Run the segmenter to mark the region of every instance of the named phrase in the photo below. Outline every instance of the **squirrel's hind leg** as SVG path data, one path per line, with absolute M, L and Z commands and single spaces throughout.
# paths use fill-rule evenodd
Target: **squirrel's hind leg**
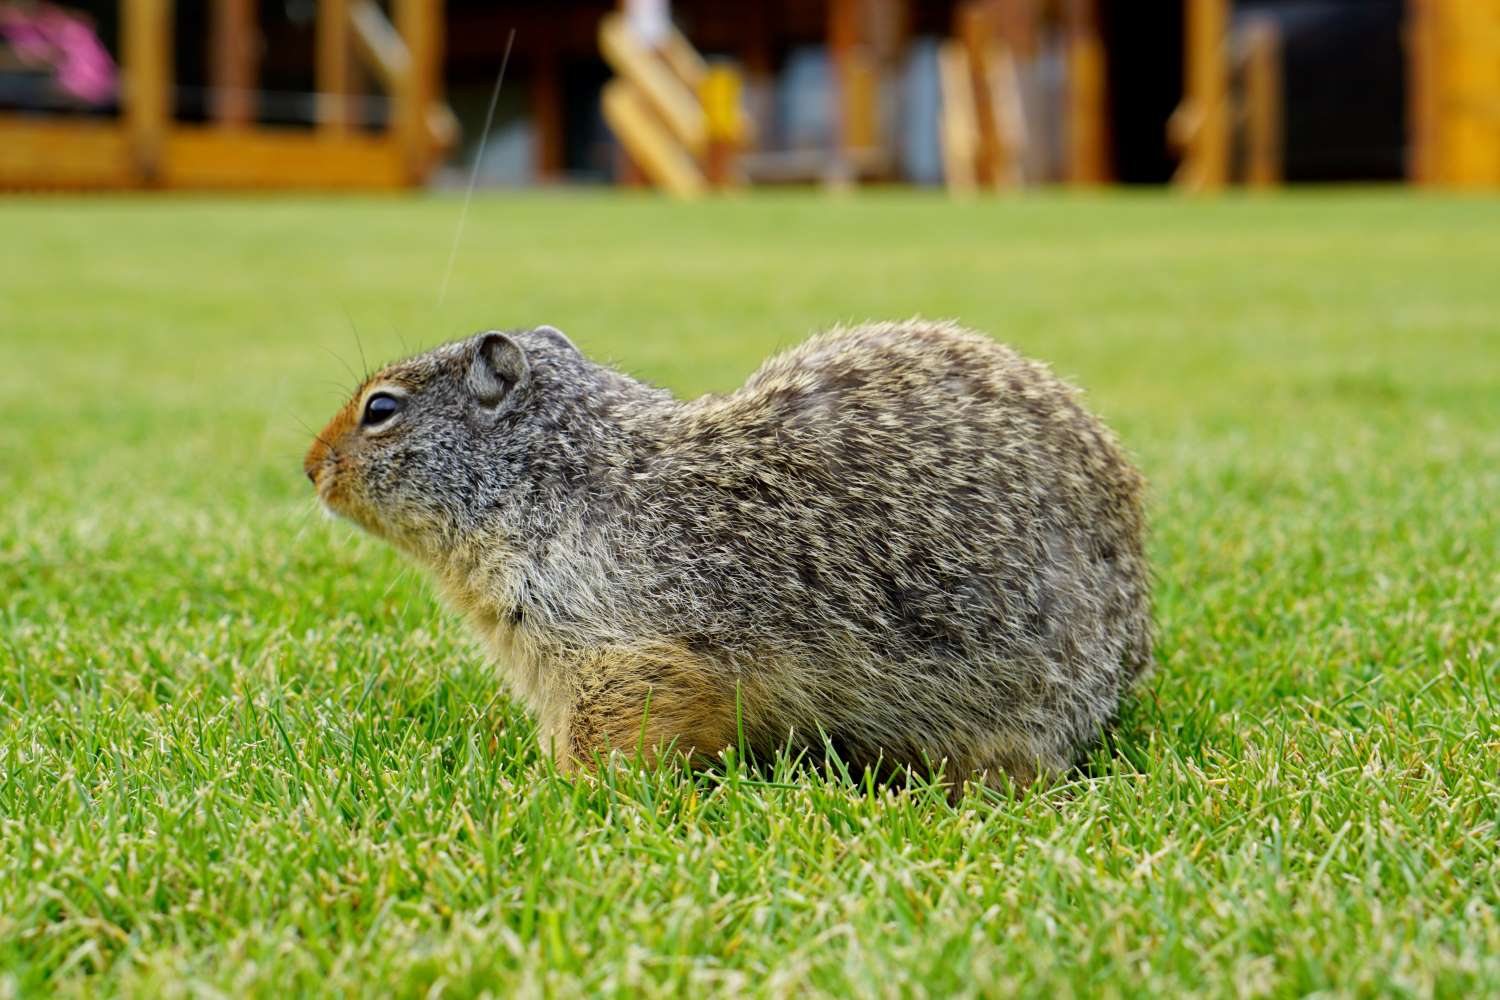
M 725 674 L 704 658 L 674 644 L 652 644 L 599 651 L 577 672 L 578 682 L 566 722 L 566 755 L 574 763 L 591 766 L 594 760 L 617 750 L 629 754 L 639 751 L 644 760 L 654 760 L 667 748 L 695 760 L 709 760 L 736 741 L 738 725 L 735 687 Z

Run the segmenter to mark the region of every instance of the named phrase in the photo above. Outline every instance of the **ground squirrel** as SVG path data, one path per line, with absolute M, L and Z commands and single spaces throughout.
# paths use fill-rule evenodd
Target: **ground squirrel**
M 538 718 L 540 739 L 566 767 L 592 761 L 597 751 L 673 748 L 708 757 L 742 739 L 756 752 L 792 745 L 821 756 L 826 741 L 855 771 L 942 768 L 950 778 L 1024 782 L 1068 768 L 1115 714 L 1123 694 L 1151 661 L 1150 577 L 1143 548 L 1142 480 L 1110 433 L 1048 369 L 985 337 L 951 324 L 916 320 L 831 330 L 769 360 L 736 392 L 685 401 L 589 360 L 557 329 L 481 333 L 388 367 L 366 381 L 311 445 L 303 466 L 325 505 L 425 564 L 448 599 L 466 615 L 515 692 Z

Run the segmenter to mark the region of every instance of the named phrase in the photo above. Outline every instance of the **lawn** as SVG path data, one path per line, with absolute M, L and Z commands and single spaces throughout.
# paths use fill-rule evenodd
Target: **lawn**
M 752 197 L 690 207 L 612 195 L 483 196 L 474 203 L 445 302 L 437 302 L 460 199 L 46 199 L 0 203 L 0 995 L 68 995 L 832 995 L 1468 995 L 1500 992 L 1500 202 L 1371 191 L 1193 202 L 1149 193 L 952 203 L 920 195 Z M 919 315 L 959 318 L 1055 365 L 1119 431 L 1152 483 L 1159 664 L 1109 744 L 1068 781 L 1014 801 L 872 787 L 783 763 L 695 777 L 671 769 L 571 782 L 540 761 L 526 720 L 425 582 L 382 546 L 316 514 L 299 458 L 362 368 L 480 328 L 553 322 L 594 355 L 685 394 L 732 388 L 768 353 L 838 320 Z

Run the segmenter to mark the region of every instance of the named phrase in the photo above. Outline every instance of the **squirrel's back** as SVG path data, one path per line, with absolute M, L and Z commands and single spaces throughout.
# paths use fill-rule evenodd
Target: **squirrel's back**
M 987 338 L 950 325 L 912 322 L 830 331 L 771 359 L 736 392 L 686 403 L 625 498 L 639 565 L 639 628 L 699 652 L 756 703 L 751 734 L 768 744 L 825 733 L 856 763 L 933 760 L 1025 773 L 1031 764 L 1061 768 L 1116 710 L 1120 695 L 1150 660 L 1149 579 L 1143 552 L 1142 482 L 1108 430 L 1081 406 L 1074 391 L 1044 367 Z

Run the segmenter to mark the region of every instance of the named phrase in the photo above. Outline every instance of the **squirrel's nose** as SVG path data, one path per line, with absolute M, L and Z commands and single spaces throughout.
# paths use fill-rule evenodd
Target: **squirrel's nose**
M 319 474 L 329 451 L 319 438 L 313 442 L 304 458 L 303 465 L 303 470 L 311 484 L 316 488 Z

